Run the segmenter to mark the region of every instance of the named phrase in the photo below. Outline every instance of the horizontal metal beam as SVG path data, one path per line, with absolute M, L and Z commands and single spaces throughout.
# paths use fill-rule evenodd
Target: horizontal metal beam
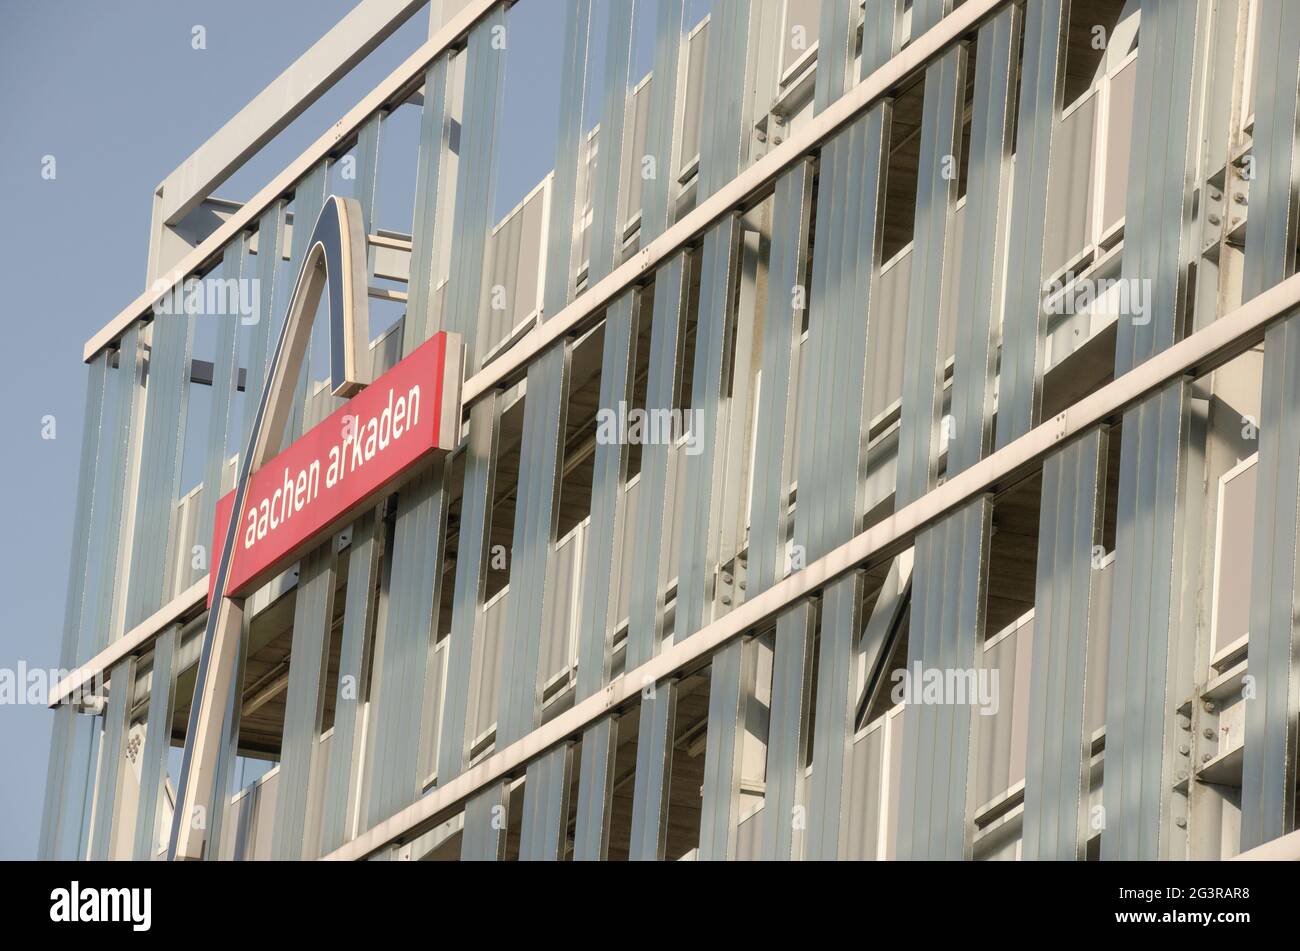
M 615 679 L 604 691 L 583 701 L 371 829 L 325 858 L 344 860 L 360 859 L 392 842 L 401 840 L 460 806 L 462 802 L 491 783 L 518 772 L 530 760 L 618 707 L 636 699 L 644 683 L 657 682 L 699 665 L 715 651 L 745 633 L 753 631 L 798 599 L 808 596 L 849 571 L 906 548 L 918 531 L 977 495 L 1013 484 L 1061 443 L 1100 424 L 1117 420 L 1125 410 L 1176 378 L 1203 375 L 1259 343 L 1267 326 L 1300 306 L 1300 275 L 1296 275 L 1255 297 L 1251 301 L 1157 355 L 1051 418 L 808 566 L 663 651 L 660 655 Z
M 166 284 L 147 289 L 86 342 L 82 358 L 87 363 L 101 350 L 112 345 L 135 321 L 149 314 L 154 303 L 161 295 L 220 256 L 225 245 L 240 233 L 255 226 L 257 219 L 272 203 L 290 193 L 297 182 L 322 160 L 343 150 L 364 123 L 381 109 L 397 105 L 417 87 L 429 65 L 446 50 L 457 47 L 475 23 L 501 4 L 509 5 L 512 0 L 469 0 L 434 36 L 413 53 L 358 103 L 204 241 L 190 252 L 163 278 Z
M 96 675 L 110 669 L 125 657 L 143 649 L 178 620 L 202 607 L 208 592 L 208 577 L 206 574 L 141 623 L 116 640 L 85 664 L 70 672 L 56 687 L 48 702 L 50 708 L 56 707 L 79 688 L 93 680 Z
M 362 0 L 326 33 L 168 175 L 159 186 L 161 220 L 168 225 L 176 225 L 245 162 L 254 155 L 423 7 L 427 0 Z

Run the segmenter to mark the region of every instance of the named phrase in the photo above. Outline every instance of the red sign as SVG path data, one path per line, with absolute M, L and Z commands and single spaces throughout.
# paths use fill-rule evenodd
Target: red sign
M 254 590 L 353 519 L 357 513 L 395 489 L 419 461 L 436 451 L 453 450 L 459 435 L 461 366 L 460 339 L 440 332 L 250 476 L 225 590 L 230 597 Z M 222 551 L 234 496 L 233 490 L 217 503 L 212 551 L 216 557 Z M 217 572 L 210 572 L 209 604 Z

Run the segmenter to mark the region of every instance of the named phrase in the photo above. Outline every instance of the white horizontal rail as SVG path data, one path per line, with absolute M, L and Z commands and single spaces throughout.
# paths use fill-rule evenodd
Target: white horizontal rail
M 451 18 L 434 36 L 413 53 L 332 127 L 197 247 L 191 251 L 163 278 L 165 285 L 147 289 L 86 342 L 82 359 L 88 363 L 96 354 L 116 341 L 135 321 L 148 314 L 156 300 L 164 293 L 217 258 L 227 243 L 242 232 L 251 228 L 272 203 L 290 192 L 296 183 L 319 162 L 337 150 L 341 143 L 351 138 L 369 118 L 419 81 L 425 70 L 443 52 L 456 46 L 476 22 L 497 7 L 513 0 L 469 0 L 465 7 Z
M 162 203 L 161 216 L 163 223 L 174 226 L 202 202 L 232 173 L 314 103 L 344 75 L 380 45 L 417 12 L 427 0 L 362 0 L 325 34 L 167 176 L 159 188 Z

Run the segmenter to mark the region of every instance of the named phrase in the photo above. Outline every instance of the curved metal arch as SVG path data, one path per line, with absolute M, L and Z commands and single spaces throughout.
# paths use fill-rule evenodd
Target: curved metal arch
M 357 200 L 330 195 L 317 218 L 281 330 L 250 439 L 251 475 L 266 459 L 268 453 L 281 442 L 292 405 L 289 396 L 308 352 L 313 320 L 323 292 L 327 290 L 327 304 L 330 333 L 331 390 L 336 397 L 351 397 L 366 385 L 359 372 L 361 342 L 368 326 L 368 281 L 363 213 Z
M 200 657 L 168 847 L 168 858 L 202 858 L 210 808 L 215 800 L 214 783 L 228 698 L 233 687 L 244 616 L 244 599 L 225 595 L 239 520 L 251 476 L 280 447 L 291 411 L 296 383 L 308 351 L 312 326 L 323 292 L 326 296 L 330 337 L 331 388 L 334 395 L 349 398 L 365 386 L 359 371 L 361 345 L 368 330 L 367 241 L 360 204 L 354 199 L 330 195 L 315 224 L 273 355 L 269 372 L 238 471 L 229 523 L 218 561 L 211 569 L 216 572 Z

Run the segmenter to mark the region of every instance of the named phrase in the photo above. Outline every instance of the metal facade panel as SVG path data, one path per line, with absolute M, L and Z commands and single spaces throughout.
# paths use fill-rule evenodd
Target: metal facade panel
M 984 645 L 992 508 L 992 497 L 985 496 L 960 510 L 960 560 L 954 594 L 949 594 L 946 600 L 955 602 L 946 613 L 945 652 L 946 665 L 954 670 L 977 672 Z M 938 789 L 948 791 L 943 803 L 947 826 L 931 831 L 931 850 L 938 856 L 970 858 L 973 827 L 972 806 L 973 711 L 974 703 L 969 696 L 965 704 L 955 703 L 942 712 L 936 752 Z
M 818 650 L 818 681 L 814 719 L 817 727 L 813 734 L 813 775 L 807 783 L 807 830 L 803 837 L 803 858 L 814 860 L 836 859 L 840 854 L 840 831 L 842 818 L 849 807 L 849 757 L 852 753 L 854 717 L 857 707 L 854 670 L 854 642 L 862 625 L 862 571 L 854 570 L 828 586 L 822 597 L 822 633 Z
M 143 432 L 136 490 L 130 573 L 128 578 L 125 629 L 133 628 L 162 606 L 170 589 L 167 555 L 180 483 L 180 475 L 188 397 L 194 320 L 188 315 L 158 315 L 153 323 L 144 406 Z
M 946 695 L 950 683 L 954 689 L 974 677 L 984 638 L 984 622 L 992 500 L 981 495 L 917 535 L 909 638 L 907 714 L 903 743 L 903 767 L 897 837 L 898 857 L 908 859 L 970 858 L 971 846 L 970 759 L 972 751 L 972 707 L 975 701 L 971 696 Z M 934 699 L 925 688 L 937 674 L 944 684 L 944 695 Z
M 1160 853 L 1163 825 L 1170 820 L 1166 780 L 1172 769 L 1166 734 L 1173 717 L 1168 678 L 1171 639 L 1182 629 L 1182 582 L 1176 567 L 1181 561 L 1186 442 L 1188 437 L 1189 396 L 1187 383 L 1178 380 L 1123 415 L 1116 535 L 1115 584 L 1111 609 L 1107 683 L 1106 778 L 1103 790 L 1106 824 L 1101 846 L 1103 859 L 1155 859 Z
M 1126 277 L 1149 283 L 1145 315 L 1121 315 L 1117 328 L 1115 370 L 1119 376 L 1183 336 L 1188 259 L 1196 253 L 1191 216 L 1197 152 L 1197 50 L 1206 19 L 1207 4 L 1201 0 L 1172 4 L 1145 0 L 1140 16 L 1148 34 L 1160 37 L 1160 42 L 1139 49 L 1128 178 L 1123 271 Z
M 683 501 L 683 528 L 675 620 L 675 642 L 681 642 L 710 619 L 719 530 L 718 506 L 715 502 L 723 461 L 726 393 L 734 334 L 739 218 L 733 214 L 726 217 L 705 236 L 692 384 L 692 427 L 697 445 L 695 454 L 685 453 L 685 495 Z
M 940 359 L 940 312 L 946 283 L 954 277 L 946 257 L 957 192 L 961 137 L 960 113 L 965 90 L 966 50 L 962 45 L 948 51 L 926 69 L 910 287 L 903 361 L 904 373 L 899 444 L 896 507 L 901 507 L 924 495 L 934 486 L 938 471 L 940 417 L 943 369 Z
M 992 446 L 995 374 L 1001 319 L 1008 183 L 1011 161 L 1013 78 L 1021 23 L 1021 8 L 1012 5 L 981 26 L 978 36 L 967 192 L 960 285 L 967 306 L 958 325 L 951 402 L 954 430 L 949 441 L 946 473 L 950 477 L 974 464 L 987 454 Z
M 461 855 L 461 860 L 482 861 L 499 861 L 504 859 L 511 793 L 511 782 L 503 781 L 485 789 L 468 801 L 465 808 Z
M 580 758 L 580 774 L 574 834 L 573 857 L 575 861 L 599 861 L 608 858 L 611 810 L 610 803 L 613 790 L 614 768 L 619 719 L 611 715 L 600 720 L 583 733 Z
M 439 239 L 439 207 L 446 178 L 452 125 L 451 100 L 448 91 L 451 55 L 440 56 L 425 72 L 417 161 L 415 201 L 412 229 L 412 245 L 408 278 L 408 298 L 403 330 L 403 353 L 410 353 L 430 336 L 434 320 L 434 289 L 438 281 L 438 264 L 441 259 Z
M 657 654 L 664 634 L 665 584 L 671 536 L 671 513 L 668 507 L 668 491 L 676 476 L 677 453 L 661 440 L 642 446 L 635 538 L 640 539 L 631 559 L 632 582 L 626 652 L 626 667 L 633 670 Z M 676 256 L 657 272 L 653 304 L 649 363 L 647 374 L 645 407 L 648 414 L 666 413 L 679 405 L 682 387 L 684 339 L 689 288 L 688 259 L 684 254 Z
M 607 0 L 607 26 L 604 50 L 604 103 L 601 115 L 595 186 L 591 204 L 593 217 L 590 234 L 588 276 L 589 286 L 604 277 L 619 262 L 623 239 L 623 217 L 620 210 L 624 178 L 624 151 L 627 140 L 626 108 L 629 96 L 634 0 Z
M 447 316 L 440 328 L 460 334 L 466 346 L 466 374 L 478 370 L 483 354 L 478 332 L 484 304 L 483 281 L 487 242 L 490 233 L 495 182 L 496 148 L 507 51 L 499 39 L 506 30 L 506 9 L 501 5 L 474 25 L 468 38 L 458 159 L 454 225 L 456 240 L 452 242 Z
M 362 211 L 363 233 L 368 236 L 377 230 L 375 215 L 378 198 L 381 143 L 385 114 L 380 112 L 368 119 L 359 130 L 355 147 L 356 163 L 355 196 Z M 374 277 L 374 248 L 368 246 L 367 274 Z
M 1174 716 L 1171 697 L 1182 689 L 1170 681 L 1188 606 L 1181 577 L 1190 393 L 1177 381 L 1124 414 L 1116 537 L 1116 584 L 1111 611 L 1104 802 L 1107 825 L 1102 837 L 1102 857 L 1155 859 L 1169 853 L 1173 767 L 1169 736 Z M 1166 41 L 1143 48 L 1138 57 L 1128 180 L 1123 276 L 1148 286 L 1146 314 L 1120 314 L 1114 372 L 1121 375 L 1172 344 L 1185 331 L 1185 290 L 1191 253 L 1190 213 L 1195 172 L 1197 52 L 1207 9 L 1203 3 L 1171 4 L 1143 3 L 1145 32 Z
M 1091 732 L 1085 720 L 1086 682 L 1098 673 L 1087 668 L 1090 633 L 1096 623 L 1095 611 L 1100 570 L 1094 567 L 1094 546 L 1101 541 L 1107 432 L 1097 429 L 1049 457 L 1044 463 L 1039 537 L 1026 766 L 1022 851 L 1025 859 L 1083 860 L 1087 836 L 1085 817 L 1088 801 L 1087 771 L 1091 753 Z
M 633 535 L 638 541 L 628 560 L 632 578 L 624 669 L 632 670 L 658 654 L 664 634 L 665 585 L 670 537 L 666 524 L 670 483 L 674 477 L 677 456 L 674 447 L 664 440 L 651 440 L 642 445 L 636 524 Z M 645 404 L 647 415 L 673 410 L 680 403 L 689 276 L 687 255 L 681 253 L 657 272 L 651 316 L 651 333 Z M 676 682 L 654 687 L 651 698 L 643 696 L 639 745 L 633 809 L 632 857 L 662 857 L 665 829 L 667 772 L 670 768 L 671 744 L 656 750 L 653 738 L 662 722 L 669 731 L 675 719 Z M 603 858 L 608 852 L 609 818 L 616 722 L 611 715 L 584 733 L 574 858 L 587 859 Z M 583 674 L 580 661 L 580 692 L 595 687 L 595 673 Z M 596 643 L 593 635 L 584 637 L 584 658 L 594 658 Z M 601 678 L 607 675 L 608 654 L 601 638 Z M 626 447 L 621 447 L 622 464 L 626 467 Z M 653 776 L 642 775 L 643 768 L 656 771 Z M 632 365 L 629 337 L 628 367 Z
M 241 451 L 248 445 L 259 404 L 258 398 L 265 388 L 271 358 L 272 325 L 276 312 L 276 298 L 286 214 L 286 203 L 281 200 L 275 202 L 259 219 L 257 234 L 257 251 L 256 274 L 258 298 L 256 320 L 250 328 L 248 348 L 248 365 L 245 369 L 245 390 L 244 417 L 239 444 Z
M 497 725 L 497 748 L 501 750 L 535 728 L 541 707 L 541 685 L 538 677 L 543 621 L 554 593 L 547 588 L 549 564 L 555 547 L 570 382 L 571 344 L 564 340 L 528 367 L 517 501 L 510 558 L 510 596 L 508 601 Z
M 1266 333 L 1252 560 L 1249 666 L 1255 694 L 1246 704 L 1245 743 L 1243 766 L 1241 848 L 1245 849 L 1291 831 L 1294 826 L 1297 691 L 1295 596 L 1296 580 L 1297 484 L 1300 480 L 1300 421 L 1295 417 L 1300 395 L 1300 319 L 1293 315 Z
M 214 758 L 210 780 L 211 795 L 206 799 L 211 805 L 206 807 L 201 803 L 195 803 L 193 816 L 202 816 L 205 808 L 209 810 L 206 815 L 207 827 L 203 832 L 202 858 L 211 861 L 222 858 L 220 851 L 227 814 L 230 810 L 234 771 L 238 755 L 238 741 L 243 712 L 243 690 L 249 642 L 248 635 L 248 615 L 241 615 L 238 620 L 240 627 L 231 661 L 231 676 L 221 708 L 220 728 L 216 738 Z M 173 815 L 173 832 L 180 832 Z M 182 786 L 185 781 L 185 766 L 182 762 Z M 184 793 L 178 792 L 177 803 L 184 800 Z M 195 731 L 192 721 L 187 728 L 188 733 Z M 268 823 L 273 834 L 275 823 Z M 191 751 L 187 736 L 187 754 Z M 201 687 L 196 687 L 195 693 L 199 694 Z
M 671 776 L 678 687 L 676 679 L 650 685 L 642 691 L 639 718 L 637 756 L 633 795 L 631 836 L 629 850 L 629 860 L 661 860 L 665 857 L 670 780 Z
M 610 676 L 609 626 L 612 582 L 625 554 L 617 550 L 616 541 L 622 534 L 629 448 L 627 434 L 614 432 L 612 440 L 600 438 L 600 416 L 593 469 L 589 526 L 584 536 L 584 558 L 579 635 L 579 658 L 576 699 L 582 700 L 604 687 Z M 598 412 L 618 420 L 631 405 L 638 321 L 641 308 L 641 292 L 635 289 L 614 302 L 605 318 Z
M 139 395 L 143 387 L 146 366 L 145 355 L 146 349 L 141 326 L 135 325 L 124 335 L 118 354 L 118 365 L 109 377 L 106 407 L 110 426 L 105 454 L 96 470 L 95 517 L 88 560 L 94 574 L 92 595 L 88 595 L 84 618 L 86 622 L 76 655 L 79 662 L 87 660 L 117 639 L 124 631 L 126 563 L 130 548 L 130 481 L 133 471 L 134 450 L 138 443 L 140 420 Z
M 763 324 L 762 368 L 754 452 L 755 456 L 748 553 L 747 597 L 753 597 L 785 575 L 789 511 L 795 436 L 792 427 L 796 410 L 797 391 L 794 378 L 806 307 L 813 168 L 806 161 L 778 180 L 773 204 L 766 309 Z
M 113 848 L 120 819 L 119 805 L 121 798 L 123 771 L 125 767 L 125 743 L 130 720 L 136 671 L 136 658 L 132 655 L 114 667 L 109 683 L 108 702 L 104 712 L 92 831 L 87 859 L 101 861 L 114 858 Z
M 801 601 L 778 618 L 772 676 L 763 825 L 762 858 L 787 860 L 794 858 L 795 829 L 806 828 L 802 820 L 808 805 L 801 794 L 807 765 L 814 634 L 814 609 L 810 601 Z
M 448 495 L 447 472 L 449 461 L 444 458 L 414 477 L 398 496 L 386 610 L 377 648 L 368 728 L 369 768 L 367 827 L 418 799 L 426 779 L 420 754 L 434 712 L 423 710 L 436 635 L 436 607 L 440 602 Z
M 456 560 L 451 629 L 449 633 L 446 681 L 440 727 L 437 774 L 439 785 L 446 784 L 460 774 L 467 764 L 467 725 L 469 714 L 472 663 L 475 643 L 482 629 L 482 613 L 496 469 L 498 460 L 501 401 L 495 392 L 471 406 L 462 495 L 459 547 Z
M 836 343 L 844 319 L 843 295 L 855 296 L 841 285 L 842 254 L 849 254 L 858 242 L 856 211 L 859 205 L 862 184 L 856 172 L 862 168 L 861 128 L 865 118 L 822 148 L 818 195 L 841 194 L 844 200 L 830 203 L 818 217 L 814 245 L 825 250 L 813 260 L 807 337 L 801 349 L 798 443 L 798 507 L 795 522 L 794 564 L 804 564 L 824 553 L 826 509 L 843 509 L 843 496 L 830 490 L 828 484 L 839 460 L 830 445 L 834 423 L 827 413 L 832 383 L 846 385 L 850 382 L 836 373 L 836 361 L 843 352 Z
M 858 4 L 842 0 L 821 0 L 821 6 L 817 39 L 817 67 L 815 75 L 814 112 L 819 113 L 841 96 L 849 84 L 856 34 Z
M 646 138 L 648 144 L 647 155 L 652 158 L 654 175 L 643 185 L 642 215 L 640 229 L 640 243 L 643 247 L 663 232 L 672 219 L 671 209 L 677 168 L 675 148 L 682 140 L 677 109 L 681 52 L 686 44 L 684 25 L 685 0 L 658 0 L 654 64 L 650 90 L 651 99 Z
M 1048 217 L 1048 188 L 1052 138 L 1063 105 L 1065 53 L 1069 0 L 1046 0 L 1026 6 L 1017 121 L 1016 150 L 1008 255 L 1020 265 L 1009 270 L 1006 291 L 995 447 L 1000 448 L 1030 430 L 1038 421 L 1042 388 L 1044 311 L 1042 300 L 1042 264 Z
M 70 579 L 65 602 L 64 625 L 59 657 L 60 666 L 69 669 L 90 657 L 92 641 L 87 628 L 96 618 L 94 596 L 96 592 L 92 576 L 101 569 L 105 552 L 96 543 L 94 528 L 96 516 L 109 501 L 103 492 L 117 446 L 111 424 L 117 388 L 109 386 L 116 374 L 110 372 L 110 353 L 104 351 L 92 361 L 88 369 L 77 496 L 75 503 L 70 563 Z
M 350 838 L 357 811 L 354 790 L 362 758 L 363 707 L 370 678 L 370 646 L 377 605 L 376 587 L 382 543 L 382 525 L 371 510 L 353 524 L 349 557 L 331 750 L 323 795 L 321 827 L 321 853 L 328 853 Z
M 590 0 L 576 0 L 566 6 L 565 43 L 561 67 L 559 124 L 556 140 L 556 156 L 551 194 L 550 218 L 547 236 L 543 320 L 562 310 L 572 296 L 574 267 L 573 256 L 578 170 L 584 142 L 582 117 L 586 97 L 591 6 Z
M 154 859 L 163 843 L 159 805 L 164 800 L 167 779 L 168 757 L 171 745 L 171 727 L 175 706 L 176 668 L 175 657 L 180 631 L 179 626 L 172 626 L 157 638 L 154 645 L 145 738 L 140 757 L 139 795 L 133 839 L 132 858 L 138 861 Z
M 801 349 L 798 439 L 798 510 L 795 520 L 796 553 L 803 565 L 815 560 L 856 532 L 864 503 L 862 480 L 867 460 L 862 436 L 870 411 L 866 375 L 880 264 L 883 197 L 892 106 L 886 102 L 875 106 L 823 149 L 818 192 L 838 197 L 817 220 L 814 246 L 824 251 L 814 255 L 807 338 Z
M 99 729 L 93 718 L 81 716 L 71 704 L 63 703 L 55 712 L 51 753 L 60 771 L 59 785 L 47 788 L 47 802 L 42 822 L 42 839 L 39 855 L 43 858 L 71 860 L 84 858 L 87 854 L 90 816 L 95 785 L 94 781 L 99 741 Z
M 319 790 L 312 782 L 323 722 L 336 575 L 335 542 L 332 537 L 303 558 L 295 599 L 295 609 L 280 761 L 281 788 L 277 803 L 272 849 L 275 859 L 314 858 L 319 849 L 308 840 L 309 812 Z
M 81 652 L 91 604 L 87 595 L 93 595 L 91 577 L 103 563 L 92 559 L 92 523 L 97 505 L 103 503 L 98 494 L 105 454 L 111 452 L 105 418 L 109 353 L 103 351 L 89 364 L 77 493 L 74 514 L 68 586 L 58 666 L 69 670 L 85 656 Z M 76 755 L 79 733 L 83 739 L 89 735 L 88 720 L 78 724 L 79 716 L 68 703 L 55 710 L 45 787 L 45 800 L 37 855 L 43 859 L 57 859 L 71 854 L 65 843 L 73 822 L 74 800 L 80 800 L 89 782 L 83 758 Z
M 566 846 L 568 806 L 573 756 L 573 744 L 567 742 L 531 762 L 526 771 L 519 857 L 521 861 L 557 861 L 563 858 Z
M 1255 126 L 1253 134 L 1256 175 L 1250 191 L 1251 213 L 1247 221 L 1247 238 L 1250 249 L 1244 261 L 1242 296 L 1246 301 L 1293 273 L 1295 267 L 1294 250 L 1297 232 L 1294 137 L 1297 120 L 1297 60 L 1300 56 L 1300 12 L 1284 0 L 1263 0 L 1259 5 L 1257 78 L 1255 82 Z
M 713 655 L 711 675 L 704 776 L 701 807 L 699 858 L 705 862 L 735 858 L 739 820 L 741 766 L 747 706 L 751 697 L 754 678 L 755 651 L 753 642 L 742 638 L 729 643 Z
M 889 61 L 896 53 L 899 47 L 903 0 L 865 0 L 863 20 L 863 34 L 859 79 L 864 79 Z
M 710 14 L 703 97 L 713 106 L 701 131 L 700 166 L 697 188 L 697 201 L 708 197 L 734 178 L 741 168 L 751 133 L 749 119 L 751 111 L 746 80 L 750 30 L 751 6 L 748 0 L 717 0 Z
M 912 9 L 911 36 L 917 37 L 934 26 L 952 10 L 953 0 L 913 0 Z
M 899 804 L 896 823 L 896 849 L 898 857 L 905 859 L 929 857 L 927 830 L 932 795 L 929 791 L 934 747 L 934 717 L 924 703 L 906 703 L 912 698 L 904 694 L 905 710 Z M 914 659 L 938 664 L 936 631 L 940 623 L 936 603 L 942 586 L 933 579 L 947 579 L 945 560 L 950 523 L 946 520 L 916 536 L 913 599 L 909 622 L 908 673 L 913 669 Z
M 860 805 L 845 816 L 839 854 L 849 861 L 874 860 L 881 856 L 881 813 L 884 807 L 884 793 L 888 778 L 888 765 L 884 760 L 886 727 L 882 723 L 880 727 L 869 731 L 854 743 L 851 755 L 851 774 L 847 783 L 852 790 L 852 801 Z
M 1243 850 L 1290 831 L 1295 825 L 1297 721 L 1300 716 L 1300 665 L 1295 661 L 1299 639 L 1293 608 L 1296 586 L 1297 502 L 1300 486 L 1300 317 L 1293 315 L 1266 331 L 1260 426 L 1260 456 L 1256 497 L 1253 560 L 1255 567 L 1250 610 L 1250 669 L 1255 681 L 1255 698 L 1247 703 L 1242 795 L 1241 843 Z M 1300 61 L 1300 8 L 1290 3 L 1268 0 L 1259 6 L 1259 50 L 1254 135 L 1255 179 L 1251 184 L 1242 295 L 1247 300 L 1290 275 L 1295 268 L 1298 162 L 1294 146 L 1297 123 L 1297 65 Z

